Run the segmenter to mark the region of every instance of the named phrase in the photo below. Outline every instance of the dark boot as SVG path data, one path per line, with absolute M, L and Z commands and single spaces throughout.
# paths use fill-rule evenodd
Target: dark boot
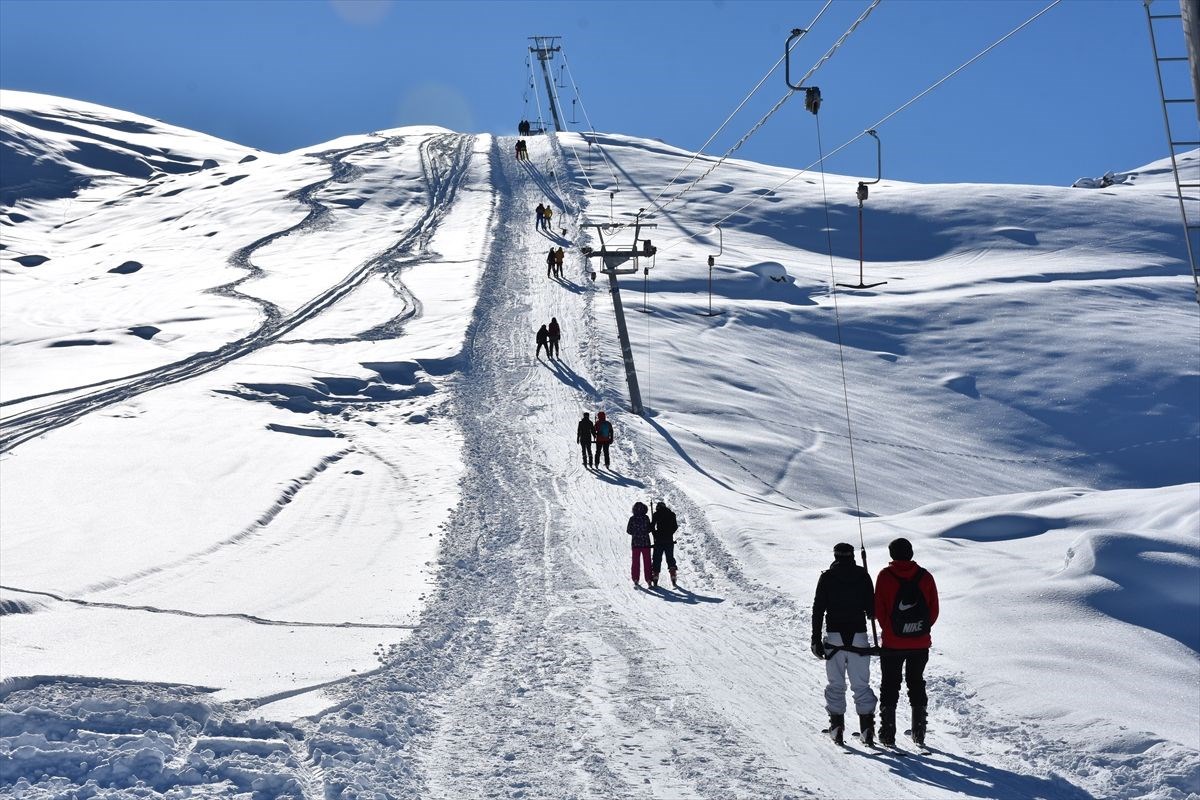
M 882 745 L 892 747 L 895 743 L 896 725 L 895 720 L 895 707 L 880 706 L 880 716 L 879 741 Z
M 676 576 L 677 574 L 675 569 L 671 569 L 669 572 L 671 581 L 673 588 L 678 588 Z
M 844 715 L 830 713 L 829 717 L 830 721 L 829 734 L 835 743 L 839 745 L 844 745 Z
M 914 706 L 912 709 L 912 724 L 911 728 L 913 741 L 920 746 L 924 746 L 926 730 L 926 708 L 922 706 Z
M 863 744 L 869 746 L 874 745 L 875 732 L 874 713 L 868 713 L 866 714 L 859 714 L 860 732 L 860 737 Z

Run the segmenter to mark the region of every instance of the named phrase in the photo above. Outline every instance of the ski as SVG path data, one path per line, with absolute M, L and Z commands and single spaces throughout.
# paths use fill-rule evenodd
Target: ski
M 918 742 L 914 739 L 913 741 L 918 753 L 921 755 L 926 756 L 932 755 L 932 751 L 922 742 Z M 903 733 L 911 739 L 912 739 L 912 732 L 910 728 Z
M 845 752 L 851 752 L 852 750 L 847 743 L 843 739 L 835 738 L 832 732 L 832 728 L 827 727 L 821 730 L 822 735 L 829 739 L 834 744 L 841 748 Z

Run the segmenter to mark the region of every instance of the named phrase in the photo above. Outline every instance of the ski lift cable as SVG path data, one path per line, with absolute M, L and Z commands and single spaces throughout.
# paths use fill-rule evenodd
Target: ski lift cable
M 830 273 L 830 291 L 833 302 L 840 369 L 844 403 L 855 506 L 855 512 L 860 540 L 865 557 L 865 547 L 863 534 L 861 504 L 854 445 L 851 411 L 849 400 L 842 331 L 840 321 L 840 313 L 832 244 L 832 231 L 825 177 L 823 147 L 819 113 L 814 111 L 819 156 L 822 196 L 825 219 L 825 227 Z
M 956 75 L 961 72 L 1059 4 L 1063 0 L 1053 0 L 1047 6 L 940 79 L 908 100 L 875 123 L 830 152 L 825 157 L 832 157 L 865 136 L 868 130 L 878 130 L 885 122 L 889 121 Z M 714 225 L 721 225 L 734 216 L 769 197 L 788 184 L 810 171 L 819 162 L 813 162 L 773 187 L 769 191 L 757 196 L 719 220 Z M 707 230 L 668 241 L 660 249 L 668 249 L 675 245 L 707 234 Z
M 545 123 L 542 115 L 542 111 L 540 103 L 540 96 L 535 88 L 533 93 L 538 113 L 538 120 L 539 128 L 544 129 Z M 535 87 L 535 78 L 532 66 L 532 60 L 527 56 L 526 60 L 529 69 L 530 87 Z
M 723 130 L 751 99 L 786 59 L 792 48 L 799 44 L 799 38 L 785 50 L 785 55 L 779 58 L 775 63 L 738 105 L 692 156 L 684 166 L 649 203 L 654 204 L 669 190 Z M 804 31 L 810 31 L 832 4 L 833 0 L 828 0 Z
M 763 127 L 766 123 L 795 93 L 795 88 L 790 90 L 744 135 L 723 155 L 703 173 L 663 204 L 656 206 L 659 212 L 664 211 L 686 194 L 718 168 L 735 152 L 739 149 Z M 808 71 L 795 85 L 800 86 L 831 58 L 847 39 L 883 0 L 873 0 L 866 9 L 834 44 Z
M 575 80 L 567 57 L 565 47 L 561 51 L 565 67 L 575 93 L 579 101 L 579 107 L 583 111 L 589 130 L 593 135 L 593 144 L 600 150 L 601 156 L 609 168 L 615 184 L 620 182 L 615 169 L 603 146 L 599 143 L 597 133 L 588 113 L 578 86 Z

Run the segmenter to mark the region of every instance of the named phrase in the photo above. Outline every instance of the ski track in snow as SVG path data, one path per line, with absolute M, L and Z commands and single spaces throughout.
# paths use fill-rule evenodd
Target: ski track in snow
M 343 161 L 351 155 L 399 144 L 400 138 L 322 154 L 332 167 L 330 177 L 300 190 L 297 198 L 311 210 L 299 224 L 267 235 L 234 253 L 230 262 L 249 271 L 237 281 L 212 290 L 217 293 L 251 300 L 261 306 L 266 318 L 257 330 L 212 352 L 197 353 L 181 361 L 125 378 L 104 389 L 8 417 L 0 428 L 0 453 L 11 451 L 20 444 L 69 423 L 89 413 L 132 398 L 151 390 L 205 374 L 281 340 L 284 336 L 334 305 L 373 275 L 383 271 L 392 287 L 402 287 L 398 274 L 402 267 L 430 257 L 423 251 L 454 196 L 469 158 L 471 137 L 446 134 L 421 142 L 421 159 L 429 191 L 429 201 L 421 217 L 402 238 L 384 252 L 356 266 L 339 281 L 291 313 L 285 315 L 274 304 L 242 294 L 236 286 L 261 274 L 252 261 L 253 253 L 282 237 L 319 229 L 330 209 L 312 198 L 314 194 L 329 183 L 352 181 L 358 168 Z M 408 312 L 372 333 L 376 339 L 397 335 L 403 322 L 419 312 L 419 305 L 410 303 Z M 411 297 L 405 288 L 402 297 Z
M 988 714 L 963 678 L 929 664 L 932 755 L 907 758 L 851 746 L 845 756 L 822 738 L 824 669 L 807 654 L 808 610 L 746 574 L 693 500 L 661 475 L 653 453 L 662 427 L 621 412 L 625 390 L 604 283 L 590 287 L 574 252 L 560 282 L 543 277 L 546 238 L 533 229 L 531 208 L 548 195 L 557 201 L 555 225 L 577 238 L 581 202 L 531 162 L 513 163 L 508 140 L 497 139 L 490 157 L 496 198 L 490 246 L 463 374 L 452 379 L 450 403 L 465 441 L 461 503 L 445 524 L 436 587 L 412 636 L 382 656 L 378 670 L 317 687 L 331 698 L 329 710 L 294 722 L 260 720 L 261 708 L 283 696 L 222 705 L 206 699 L 208 689 L 48 678 L 13 681 L 0 688 L 0 779 L 22 798 L 63 797 L 87 775 L 101 774 L 112 788 L 143 780 L 151 798 L 189 785 L 201 796 L 272 798 L 642 798 L 973 797 L 1085 798 L 1097 794 L 1173 798 L 1199 774 L 1195 754 L 1148 751 L 1122 758 L 1063 750 L 1050 731 Z M 431 207 L 402 240 L 288 317 L 264 302 L 265 323 L 249 337 L 107 389 L 9 419 L 1 441 L 5 450 L 112 403 L 207 372 L 270 343 L 317 315 L 378 270 L 406 300 L 406 312 L 359 335 L 363 338 L 396 336 L 421 307 L 398 279 L 402 265 L 420 259 L 470 157 L 469 138 L 446 136 L 423 153 Z M 625 522 L 632 501 L 662 499 L 680 515 L 680 591 L 631 588 Z M 618 428 L 611 471 L 582 470 L 572 430 L 581 410 L 607 410 Z M 564 325 L 563 360 L 557 366 L 533 359 L 533 331 L 552 315 Z M 264 236 L 234 257 L 252 272 L 252 252 L 277 238 L 319 226 L 323 211 L 308 188 L 300 194 L 311 214 L 294 228 Z M 33 789 L 23 778 L 70 764 L 69 774 Z M 286 494 L 239 538 L 266 526 L 290 496 Z M 334 181 L 350 176 L 338 164 L 352 149 L 330 155 Z M 568 174 L 561 153 L 553 150 L 555 173 Z M 726 692 L 735 677 L 748 683 Z

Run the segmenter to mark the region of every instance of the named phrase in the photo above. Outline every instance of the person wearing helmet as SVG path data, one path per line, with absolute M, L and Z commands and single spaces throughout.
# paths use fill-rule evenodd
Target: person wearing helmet
M 601 454 L 603 454 L 605 468 L 609 468 L 609 447 L 615 437 L 612 423 L 606 417 L 605 412 L 598 412 L 594 430 L 596 447 L 594 459 L 594 463 L 598 468 Z
M 632 555 L 631 566 L 631 576 L 635 587 L 639 585 L 640 574 L 639 569 L 645 576 L 648 587 L 651 583 L 651 542 L 650 537 L 651 521 L 647 514 L 648 508 L 644 503 L 637 501 L 632 508 L 632 515 L 627 524 L 627 533 L 631 538 Z

